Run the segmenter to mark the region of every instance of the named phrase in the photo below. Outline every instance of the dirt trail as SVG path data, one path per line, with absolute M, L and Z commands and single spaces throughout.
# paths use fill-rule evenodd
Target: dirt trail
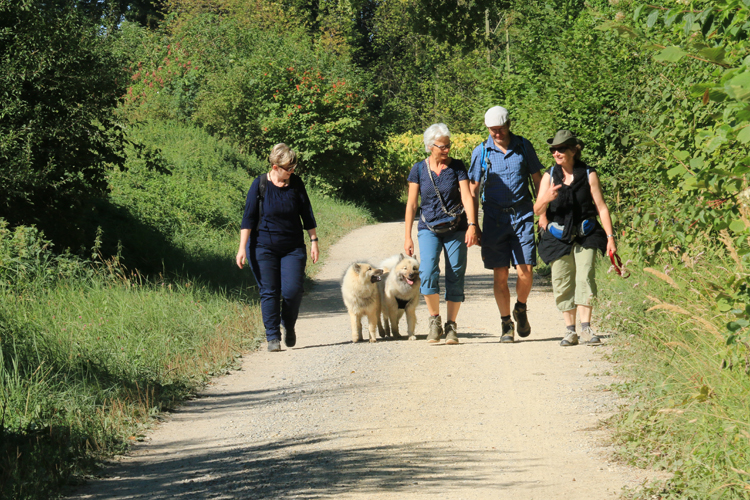
M 647 477 L 644 472 L 609 463 L 605 432 L 597 430 L 597 423 L 615 410 L 618 400 L 606 387 L 611 381 L 601 348 L 558 346 L 564 326 L 554 304 L 550 287 L 537 280 L 529 301 L 531 337 L 511 345 L 499 343 L 499 316 L 492 294 L 492 273 L 483 269 L 478 247 L 470 249 L 466 299 L 458 318 L 460 346 L 430 345 L 424 341 L 428 328 L 424 303 L 418 307 L 417 341 L 386 341 L 352 344 L 348 317 L 340 297 L 339 280 L 346 266 L 354 260 L 376 263 L 402 248 L 403 222 L 364 227 L 343 238 L 333 248 L 311 291 L 305 296 L 298 328 L 298 347 L 277 354 L 260 351 L 246 357 L 242 371 L 218 379 L 198 397 L 179 409 L 128 456 L 104 471 L 104 476 L 81 489 L 71 499 L 115 499 L 207 498 L 230 499 L 334 498 L 355 499 L 616 499 L 623 486 L 635 487 Z

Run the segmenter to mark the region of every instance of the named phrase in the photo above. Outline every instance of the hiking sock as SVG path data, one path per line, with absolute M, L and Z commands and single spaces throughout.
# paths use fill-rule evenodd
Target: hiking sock
M 505 316 L 501 316 L 501 321 L 505 323 L 511 321 L 511 316 L 509 315 Z
M 516 304 L 515 304 L 514 308 L 518 308 L 520 306 L 524 308 L 526 308 L 526 304 L 525 302 L 521 302 L 517 300 Z
M 583 331 L 590 328 L 590 322 L 581 322 L 582 331 Z
M 576 331 L 576 329 L 575 325 L 569 325 L 565 328 L 567 328 L 567 330 L 573 333 L 577 332 Z

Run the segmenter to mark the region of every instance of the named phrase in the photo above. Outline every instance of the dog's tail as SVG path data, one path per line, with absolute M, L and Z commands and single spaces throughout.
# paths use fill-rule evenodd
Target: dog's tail
M 406 257 L 402 254 L 398 254 L 390 257 L 381 262 L 378 267 L 382 269 L 384 273 L 389 272 L 396 267 L 401 260 Z

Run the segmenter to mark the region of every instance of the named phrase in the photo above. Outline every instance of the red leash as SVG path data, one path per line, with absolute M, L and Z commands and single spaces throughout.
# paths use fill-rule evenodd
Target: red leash
M 620 256 L 615 252 L 609 253 L 612 265 L 619 276 L 621 276 L 624 280 L 630 276 L 630 272 L 623 268 L 623 265 Z

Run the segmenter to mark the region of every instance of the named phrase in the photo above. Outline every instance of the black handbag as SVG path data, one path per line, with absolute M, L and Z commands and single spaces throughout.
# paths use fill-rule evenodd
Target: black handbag
M 446 207 L 438 189 L 437 188 L 429 166 L 428 160 L 426 158 L 425 163 L 428 174 L 438 199 L 439 200 L 445 216 L 430 223 L 425 220 L 423 212 L 420 217 L 430 231 L 438 235 L 449 233 L 457 229 L 460 223 L 464 208 L 462 205 L 459 212 L 449 212 Z

